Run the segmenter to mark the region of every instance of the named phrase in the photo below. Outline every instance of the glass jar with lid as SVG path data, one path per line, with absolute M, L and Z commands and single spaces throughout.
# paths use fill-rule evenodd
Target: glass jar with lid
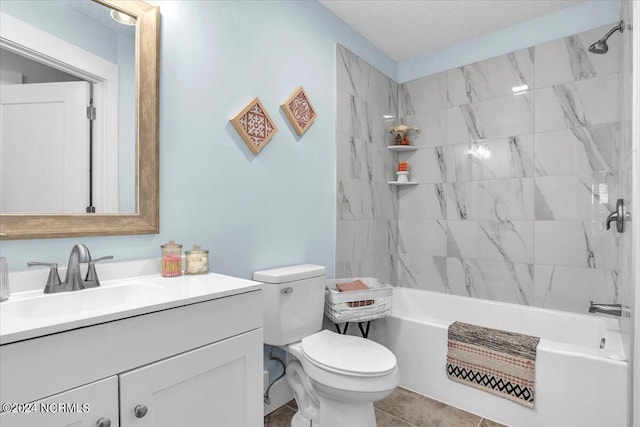
M 194 245 L 193 250 L 189 250 L 185 252 L 185 274 L 191 275 L 192 274 L 205 274 L 209 273 L 209 251 L 201 249 L 200 245 Z
M 181 267 L 182 245 L 177 244 L 172 240 L 167 244 L 161 245 L 162 255 L 162 260 L 161 277 L 175 277 L 181 275 Z

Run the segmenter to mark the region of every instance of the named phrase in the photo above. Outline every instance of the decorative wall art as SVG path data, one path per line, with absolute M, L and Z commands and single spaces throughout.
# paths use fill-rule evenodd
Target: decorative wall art
M 258 98 L 256 97 L 249 102 L 238 114 L 233 117 L 230 121 L 233 126 L 240 135 L 251 151 L 256 154 L 266 145 L 278 130 Z
M 310 102 L 307 95 L 302 87 L 299 85 L 281 106 L 284 112 L 297 134 L 299 135 L 303 135 L 317 116 L 316 111 Z

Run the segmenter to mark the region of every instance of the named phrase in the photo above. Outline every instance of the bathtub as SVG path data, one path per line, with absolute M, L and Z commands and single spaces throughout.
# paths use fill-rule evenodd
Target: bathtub
M 628 367 L 616 319 L 599 316 L 578 314 L 443 294 L 428 291 L 396 287 L 394 291 L 392 316 L 378 320 L 372 324 L 370 337 L 386 346 L 396 355 L 400 372 L 400 386 L 464 410 L 512 427 L 601 427 L 627 427 L 627 389 Z M 535 407 L 530 409 L 508 400 L 449 380 L 445 371 L 447 347 L 447 328 L 454 320 L 541 337 L 536 360 Z

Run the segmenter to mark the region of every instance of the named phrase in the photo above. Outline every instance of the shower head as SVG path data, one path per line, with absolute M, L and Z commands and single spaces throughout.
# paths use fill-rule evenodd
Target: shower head
M 608 49 L 608 45 L 607 45 L 606 41 L 614 32 L 619 30 L 622 33 L 624 30 L 624 21 L 620 21 L 618 25 L 606 33 L 606 35 L 596 42 L 591 45 L 588 49 L 591 52 L 597 54 L 603 54 L 607 53 Z
M 590 46 L 588 50 L 593 53 L 598 54 L 603 54 L 607 53 L 608 49 L 608 45 L 607 45 L 606 41 L 601 39 Z

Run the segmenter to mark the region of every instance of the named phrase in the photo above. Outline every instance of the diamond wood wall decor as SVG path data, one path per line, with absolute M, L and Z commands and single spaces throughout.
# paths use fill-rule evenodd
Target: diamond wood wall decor
M 303 135 L 317 116 L 316 111 L 310 102 L 308 97 L 303 88 L 299 85 L 292 93 L 281 106 L 287 118 L 298 135 Z
M 233 117 L 230 121 L 233 126 L 253 153 L 256 154 L 266 145 L 278 130 L 258 98 L 256 97 L 251 100 L 240 112 Z

